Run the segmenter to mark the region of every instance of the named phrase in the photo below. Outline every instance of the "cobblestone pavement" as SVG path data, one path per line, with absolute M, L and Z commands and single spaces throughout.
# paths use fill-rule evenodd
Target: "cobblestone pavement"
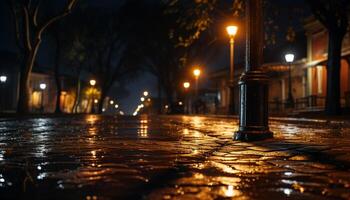
M 276 134 L 274 139 L 250 143 L 231 141 L 232 134 L 237 128 L 237 120 L 211 117 L 170 116 L 114 117 L 89 115 L 51 118 L 5 119 L 0 120 L 0 199 L 122 199 L 274 199 L 350 199 L 350 126 L 340 123 L 322 121 L 294 122 L 272 120 L 270 128 Z

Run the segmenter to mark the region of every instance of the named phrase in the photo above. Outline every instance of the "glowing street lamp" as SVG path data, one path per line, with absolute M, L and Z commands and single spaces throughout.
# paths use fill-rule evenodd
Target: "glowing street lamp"
M 115 108 L 118 109 L 119 105 L 117 104 L 115 104 Z
M 47 86 L 45 83 L 41 83 L 40 82 L 39 87 L 41 90 L 41 111 L 43 114 L 44 110 L 44 90 L 45 90 Z
M 0 76 L 0 80 L 1 92 L 3 92 L 4 91 L 3 86 L 6 82 L 7 80 L 7 76 L 3 75 Z M 1 105 L 0 103 L 0 109 L 3 109 L 3 98 L 1 98 L 1 103 L 0 101 Z
M 95 86 L 96 84 L 96 80 L 92 79 L 89 81 L 89 82 L 91 86 Z
M 93 99 L 95 95 L 94 96 L 95 90 L 94 88 L 96 84 L 97 83 L 95 79 L 91 79 L 89 82 L 91 87 L 92 87 L 91 98 L 90 96 L 89 105 L 91 101 L 91 99 Z M 91 112 L 94 113 L 95 112 L 94 109 L 95 111 L 95 106 L 93 105 L 92 104 Z
M 143 94 L 146 98 L 149 94 L 149 92 L 148 91 L 144 91 Z
M 197 68 L 193 70 L 193 74 L 195 77 L 195 94 L 197 98 L 198 95 L 198 80 L 201 73 L 201 70 L 198 68 Z
M 226 29 L 227 32 L 230 37 L 235 37 L 236 34 L 238 30 L 238 27 L 237 26 L 229 25 L 231 26 L 227 26 Z
M 201 73 L 200 69 L 197 68 L 193 70 L 193 73 L 196 78 L 198 78 L 199 77 Z
M 295 55 L 290 53 L 289 53 L 285 55 L 285 59 L 287 63 L 292 63 L 294 61 Z
M 41 83 L 39 86 L 41 90 L 45 90 L 47 86 L 45 83 Z
M 146 98 L 142 97 L 140 98 L 141 102 L 144 102 L 146 100 L 144 99 Z
M 291 72 L 291 66 L 294 60 L 295 56 L 295 55 L 291 53 L 287 53 L 285 56 L 285 59 L 288 64 L 289 64 L 288 77 L 288 97 L 286 102 L 286 106 L 292 108 L 294 107 L 294 99 L 292 93 L 292 89 Z
M 184 88 L 187 89 L 190 87 L 190 83 L 188 82 L 184 82 L 183 85 Z
M 110 100 L 110 104 L 113 105 L 114 103 L 114 101 L 112 100 Z
M 94 99 L 94 103 L 97 104 L 98 103 L 98 99 Z
M 187 92 L 185 95 L 185 109 L 184 110 L 187 115 L 189 112 L 189 108 L 188 103 L 189 105 L 188 101 L 189 103 Z M 190 83 L 189 82 L 185 82 L 184 81 L 183 86 L 185 89 L 186 92 L 190 87 Z
M 1 75 L 0 78 L 0 83 L 6 83 L 7 79 L 7 76 L 3 75 Z
M 230 38 L 230 81 L 229 85 L 230 89 L 229 104 L 229 114 L 234 114 L 235 110 L 234 105 L 234 67 L 234 42 L 235 36 L 238 30 L 238 27 L 236 26 L 231 26 L 233 25 L 225 27 Z

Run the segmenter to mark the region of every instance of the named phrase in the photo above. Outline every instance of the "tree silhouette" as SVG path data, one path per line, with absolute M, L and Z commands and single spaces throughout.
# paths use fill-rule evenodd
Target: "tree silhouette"
M 307 0 L 306 2 L 309 4 L 312 11 L 317 20 L 327 29 L 328 33 L 328 49 L 327 72 L 327 86 L 326 105 L 325 110 L 327 115 L 338 115 L 341 113 L 340 104 L 340 78 L 341 56 L 342 42 L 345 36 L 348 29 L 349 22 L 348 16 L 350 4 L 350 1 L 346 0 L 329 1 L 327 0 Z
M 44 8 L 43 1 L 39 0 L 8 0 L 13 15 L 16 38 L 17 46 L 21 54 L 22 65 L 20 69 L 19 97 L 17 109 L 17 113 L 28 113 L 30 108 L 29 104 L 30 94 L 29 86 L 30 76 L 37 54 L 39 48 L 41 44 L 43 34 L 49 26 L 64 17 L 70 13 L 77 2 L 77 0 L 67 0 L 62 11 L 55 15 L 48 17 L 38 11 Z

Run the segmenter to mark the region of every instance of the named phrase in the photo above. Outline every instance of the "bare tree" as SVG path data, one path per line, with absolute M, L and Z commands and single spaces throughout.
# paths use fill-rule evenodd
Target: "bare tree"
M 23 61 L 20 70 L 19 98 L 18 102 L 17 111 L 19 113 L 28 113 L 29 111 L 30 90 L 29 87 L 30 75 L 32 71 L 33 66 L 36 59 L 38 50 L 41 44 L 43 34 L 49 26 L 64 17 L 71 13 L 72 9 L 76 4 L 78 0 L 67 0 L 63 10 L 57 14 L 48 18 L 44 17 L 39 21 L 39 10 L 43 1 L 39 0 L 8 0 L 9 5 L 10 4 L 13 17 L 16 37 L 17 45 L 22 55 Z

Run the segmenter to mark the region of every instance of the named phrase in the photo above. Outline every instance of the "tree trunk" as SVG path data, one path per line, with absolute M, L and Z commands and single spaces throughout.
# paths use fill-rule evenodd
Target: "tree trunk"
M 100 114 L 102 114 L 103 107 L 104 101 L 107 95 L 106 91 L 107 90 L 102 88 L 101 91 L 101 95 L 100 100 L 98 105 L 98 109 L 97 113 Z
M 56 37 L 56 49 L 55 64 L 54 71 L 55 75 L 56 89 L 56 105 L 55 112 L 56 114 L 60 114 L 62 113 L 61 108 L 61 97 L 62 87 L 60 79 L 59 64 L 60 66 L 60 44 L 57 34 Z
M 329 30 L 328 54 L 327 69 L 327 89 L 326 104 L 325 111 L 327 115 L 337 115 L 341 114 L 340 99 L 340 79 L 341 57 L 341 50 L 343 37 L 338 30 Z
M 77 85 L 75 93 L 75 100 L 73 108 L 73 113 L 77 113 L 78 111 L 78 109 L 77 111 L 80 100 L 80 89 L 81 85 L 80 78 L 80 72 L 77 79 Z
M 25 56 L 25 66 L 22 66 L 20 73 L 19 93 L 19 97 L 17 107 L 17 113 L 24 114 L 29 113 L 30 111 L 30 104 L 29 106 L 30 100 L 30 77 L 31 73 L 37 53 L 38 49 L 40 45 L 41 41 L 39 39 L 35 45 L 32 50 L 28 52 Z
M 28 113 L 29 113 L 29 108 L 30 108 L 29 104 L 30 98 L 29 79 L 30 73 L 25 70 L 22 69 L 20 73 L 19 93 L 19 97 L 17 107 L 17 113 L 23 114 Z
M 162 83 L 160 78 L 158 78 L 158 114 L 161 114 L 162 112 Z

